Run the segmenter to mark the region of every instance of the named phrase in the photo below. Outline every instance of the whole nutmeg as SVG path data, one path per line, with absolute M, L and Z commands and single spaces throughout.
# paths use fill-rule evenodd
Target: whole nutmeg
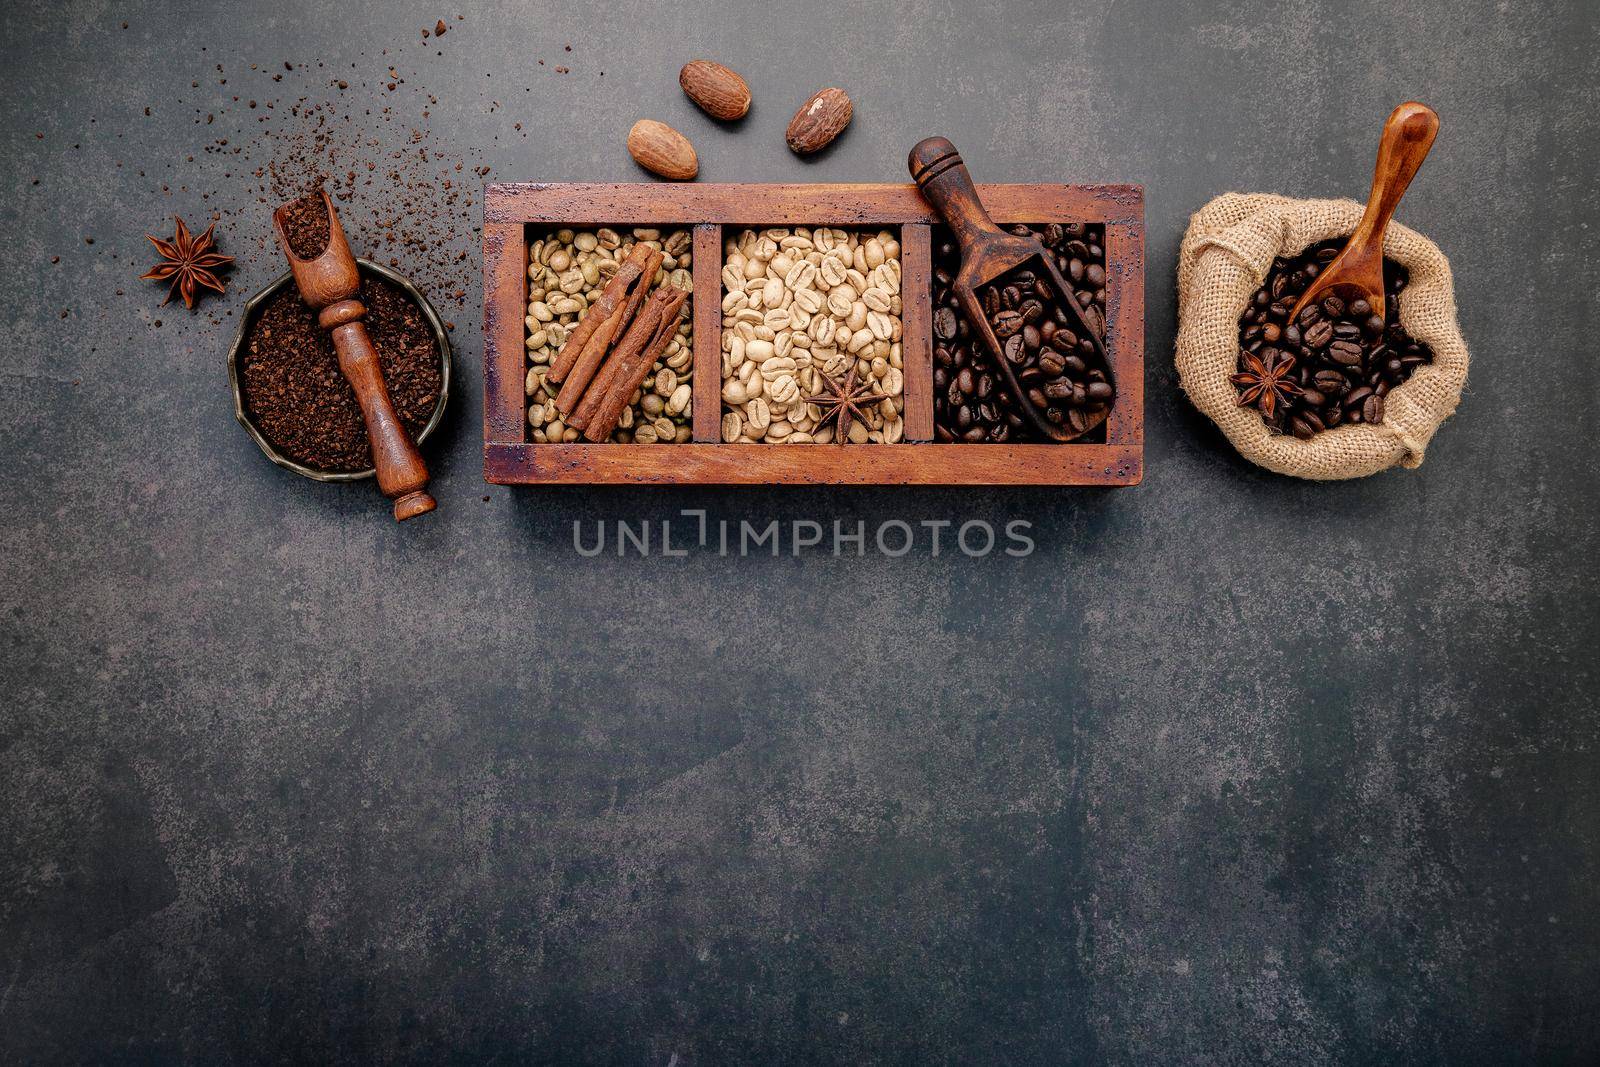
M 852 119 L 852 105 L 848 96 L 842 89 L 831 87 L 818 91 L 796 112 L 787 129 L 786 138 L 789 147 L 798 154 L 814 153 L 832 142 Z
M 713 61 L 697 59 L 689 62 L 680 70 L 680 85 L 690 99 L 714 118 L 726 121 L 739 119 L 748 113 L 751 103 L 751 92 L 743 78 L 727 67 Z
M 659 176 L 673 180 L 691 180 L 698 174 L 698 161 L 695 151 L 686 137 L 672 127 L 655 120 L 641 119 L 631 128 L 627 140 L 628 151 L 638 164 Z

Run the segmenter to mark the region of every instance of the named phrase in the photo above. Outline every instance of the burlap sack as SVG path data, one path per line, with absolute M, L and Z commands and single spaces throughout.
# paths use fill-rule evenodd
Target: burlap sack
M 1196 406 L 1213 420 L 1245 458 L 1272 471 L 1309 479 L 1330 480 L 1363 477 L 1394 466 L 1418 467 L 1433 433 L 1455 410 L 1467 377 L 1468 352 L 1458 326 L 1449 261 L 1434 243 L 1402 225 L 1391 224 L 1386 233 L 1385 254 L 1407 268 L 1410 280 L 1399 299 L 1399 318 L 1409 335 L 1431 347 L 1435 358 L 1386 395 L 1384 420 L 1380 425 L 1343 424 L 1305 441 L 1269 430 L 1254 408 L 1238 406 L 1239 393 L 1228 377 L 1237 371 L 1240 317 L 1277 256 L 1294 256 L 1313 243 L 1351 234 L 1362 215 L 1362 206 L 1349 200 L 1295 200 L 1271 194 L 1229 194 L 1214 199 L 1193 217 L 1181 245 L 1178 273 L 1179 317 L 1176 362 L 1182 386 Z

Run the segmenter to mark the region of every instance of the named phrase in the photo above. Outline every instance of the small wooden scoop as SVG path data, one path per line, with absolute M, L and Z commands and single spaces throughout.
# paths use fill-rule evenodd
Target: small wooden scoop
M 327 191 L 319 190 L 329 220 L 330 234 L 327 248 L 313 260 L 297 257 L 287 237 L 284 218 L 289 205 L 276 209 L 273 216 L 274 228 L 302 298 L 311 309 L 319 312 L 319 326 L 330 331 L 342 372 L 356 393 L 370 441 L 380 490 L 394 502 L 393 511 L 398 522 L 435 510 L 436 502 L 425 489 L 430 477 L 418 450 L 398 417 L 383 379 L 378 354 L 363 323 L 367 308 L 356 298 L 361 276 Z
M 1070 284 L 1061 276 L 1053 257 L 1036 237 L 1015 235 L 998 228 L 978 198 L 972 179 L 958 151 L 946 137 L 929 137 L 915 145 L 909 155 L 909 170 L 922 195 L 950 227 L 960 247 L 961 263 L 952 286 L 972 328 L 981 336 L 1011 390 L 1036 430 L 1052 441 L 1065 442 L 1084 435 L 1105 420 L 1109 407 L 1090 417 L 1081 429 L 1052 423 L 1033 405 L 1019 381 L 975 293 L 978 289 L 1036 258 L 1074 324 L 1075 330 L 1093 344 L 1096 365 L 1110 378 L 1111 371 L 1102 340 L 1087 321 Z
M 1288 321 L 1294 323 L 1304 308 L 1333 294 L 1348 302 L 1364 299 L 1380 319 L 1386 314 L 1383 269 L 1383 247 L 1386 228 L 1408 186 L 1427 156 L 1439 129 L 1439 118 L 1433 110 L 1418 102 L 1406 102 L 1395 109 L 1387 119 L 1380 140 L 1373 181 L 1364 215 L 1339 255 L 1326 266 L 1293 307 Z

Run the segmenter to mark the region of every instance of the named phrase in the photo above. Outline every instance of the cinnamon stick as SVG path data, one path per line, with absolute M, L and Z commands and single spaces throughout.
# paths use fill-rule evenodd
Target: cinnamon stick
M 641 276 L 643 268 L 653 251 L 641 242 L 634 245 L 629 256 L 607 285 L 599 298 L 573 329 L 547 376 L 547 380 L 560 384 L 578 361 L 591 337 L 615 312 L 624 300 L 630 285 Z
M 584 427 L 584 438 L 594 443 L 607 440 L 615 428 L 634 391 L 639 388 L 660 354 L 667 346 L 676 332 L 680 313 L 688 294 L 680 290 L 655 290 L 613 355 L 616 368 L 604 396 Z
M 653 320 L 657 317 L 664 301 L 670 297 L 672 290 L 654 290 L 649 295 L 649 300 L 634 318 L 627 333 L 613 348 L 598 371 L 575 411 L 568 416 L 566 425 L 580 430 L 585 429 L 589 421 L 608 396 L 623 361 L 622 356 L 631 341 L 637 344 L 642 336 L 645 340 L 655 327 Z M 645 332 L 635 335 L 635 329 Z
M 647 250 L 637 281 L 628 291 L 622 306 L 609 316 L 591 335 L 568 373 L 556 400 L 557 409 L 564 415 L 570 415 L 611 347 L 623 336 L 645 297 L 651 289 L 663 259 L 661 252 Z M 590 314 L 602 312 L 599 302 Z M 633 258 L 630 254 L 629 265 Z
M 629 338 L 624 338 L 611 353 L 590 386 L 578 408 L 565 422 L 575 430 L 584 430 L 608 397 L 626 360 L 624 350 L 631 343 L 648 342 L 658 325 L 661 308 L 672 295 L 671 291 L 657 290 L 651 293 L 651 300 L 638 314 L 629 330 Z M 633 330 L 641 331 L 634 335 Z

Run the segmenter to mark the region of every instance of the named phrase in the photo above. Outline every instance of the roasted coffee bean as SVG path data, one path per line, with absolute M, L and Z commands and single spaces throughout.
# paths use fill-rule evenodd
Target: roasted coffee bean
M 1432 352 L 1406 334 L 1398 319 L 1398 297 L 1408 281 L 1404 268 L 1385 260 L 1386 315 L 1378 316 L 1366 300 L 1329 295 L 1304 310 L 1294 323 L 1288 320 L 1288 310 L 1338 252 L 1343 242 L 1331 241 L 1308 249 L 1297 257 L 1276 259 L 1263 286 L 1254 292 L 1240 321 L 1240 370 L 1246 370 L 1245 355 L 1264 361 L 1287 353 L 1298 361 L 1291 377 L 1301 390 L 1276 408 L 1271 428 L 1304 439 L 1347 422 L 1373 424 L 1383 422 L 1386 394 L 1409 378 L 1417 367 L 1432 362 Z
M 957 385 L 963 397 L 972 394 L 975 388 L 975 379 L 970 367 L 960 369 L 956 379 Z
M 1334 328 L 1332 324 L 1326 321 L 1320 321 L 1309 326 L 1304 332 L 1304 343 L 1308 346 L 1319 349 L 1327 346 L 1334 338 Z
M 956 337 L 957 323 L 956 313 L 950 307 L 942 307 L 935 314 L 933 323 L 935 336 L 941 340 L 948 341 Z
M 997 367 L 952 294 L 953 279 L 959 265 L 957 248 L 936 230 L 933 305 L 939 311 L 948 310 L 953 321 L 935 322 L 935 439 L 940 441 L 985 442 L 1048 440 L 1028 417 L 1028 406 L 1049 422 L 1071 426 L 1074 401 L 1091 414 L 1078 414 L 1079 425 L 1088 426 L 1114 398 L 1114 391 L 1102 372 L 1096 392 L 1105 398 L 1090 399 L 1087 361 L 1094 353 L 1094 344 L 1080 336 L 1079 317 L 1062 301 L 1074 295 L 1091 329 L 1104 332 L 1105 271 L 1102 230 L 1098 225 L 1054 224 L 1031 229 L 1020 225 L 1006 226 L 1008 232 L 1039 235 L 1056 267 L 1072 282 L 1067 294 L 1059 295 L 1044 272 L 1026 266 L 1010 273 L 997 285 L 982 286 L 976 294 L 978 303 L 1001 345 L 1004 361 Z M 971 386 L 963 393 L 963 371 Z M 1013 382 L 1020 383 L 1020 396 L 1014 394 Z
M 1088 384 L 1086 391 L 1088 399 L 1099 402 L 1110 401 L 1114 396 L 1114 391 L 1111 385 L 1103 381 L 1095 381 Z
M 1024 321 L 1021 315 L 1013 310 L 1005 310 L 995 315 L 992 320 L 992 326 L 996 336 L 1003 339 L 1018 334 L 1024 325 Z
M 1362 360 L 1363 351 L 1360 345 L 1352 342 L 1340 341 L 1335 341 L 1327 347 L 1327 356 L 1339 364 L 1350 367 L 1359 366 Z
M 1318 370 L 1313 377 L 1319 392 L 1335 397 L 1343 394 L 1349 387 L 1348 379 L 1342 374 L 1335 370 Z

